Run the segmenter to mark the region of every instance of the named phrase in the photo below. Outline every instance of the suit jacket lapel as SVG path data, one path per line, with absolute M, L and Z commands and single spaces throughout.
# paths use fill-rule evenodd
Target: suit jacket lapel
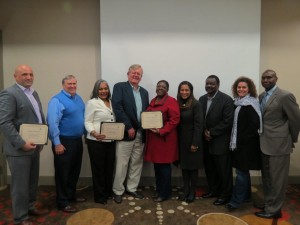
M 207 116 L 209 114 L 211 110 L 216 106 L 214 105 L 217 105 L 219 101 L 219 95 L 220 91 L 218 91 L 218 93 L 216 95 L 212 100 L 211 104 L 207 113 Z M 205 111 L 207 108 L 207 102 L 206 100 L 206 104 Z
M 265 105 L 263 112 L 264 115 L 265 112 L 272 103 L 276 98 L 278 94 L 279 88 L 277 87 L 275 91 L 273 93 L 269 98 Z
M 15 87 L 16 87 L 16 91 L 18 92 L 20 97 L 24 100 L 21 101 L 26 102 L 27 105 L 29 105 L 34 115 L 38 118 L 35 112 L 34 108 L 32 104 L 26 95 L 20 87 L 16 84 Z M 39 99 L 38 101 L 35 93 L 35 96 L 34 96 L 37 101 L 39 105 L 40 111 L 41 109 L 41 105 Z M 43 114 L 41 112 L 42 118 L 44 120 Z
M 44 115 L 42 111 L 42 106 L 38 95 L 36 91 L 35 92 L 34 90 L 33 95 L 37 102 L 39 107 L 40 115 L 41 113 L 42 123 L 46 123 Z M 35 111 L 33 108 L 34 112 L 35 112 Z
M 132 104 L 131 105 L 133 109 L 132 109 L 136 118 L 137 118 L 137 113 L 136 113 L 137 111 L 134 97 L 132 87 L 130 83 L 128 82 L 127 82 L 128 84 L 126 90 L 127 93 L 126 94 Z

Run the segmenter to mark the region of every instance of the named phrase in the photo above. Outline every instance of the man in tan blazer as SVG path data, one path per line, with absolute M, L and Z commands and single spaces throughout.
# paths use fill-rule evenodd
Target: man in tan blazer
M 256 216 L 264 218 L 281 218 L 281 209 L 284 203 L 286 188 L 287 188 L 290 162 L 290 155 L 294 146 L 297 141 L 300 127 L 300 114 L 299 107 L 293 94 L 279 88 L 276 84 L 278 79 L 275 71 L 271 70 L 267 70 L 262 74 L 261 83 L 265 90 L 259 97 L 262 109 L 263 123 L 263 132 L 260 137 L 260 145 L 262 153 L 262 175 L 264 195 L 264 201 L 263 210 L 255 213 Z

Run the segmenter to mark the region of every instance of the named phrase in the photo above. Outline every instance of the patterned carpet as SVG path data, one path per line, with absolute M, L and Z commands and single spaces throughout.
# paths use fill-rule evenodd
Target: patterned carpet
M 221 220 L 223 225 L 227 225 L 219 214 L 229 214 L 243 220 L 251 225 L 300 225 L 300 185 L 289 185 L 287 192 L 287 198 L 283 210 L 283 218 L 276 220 L 272 220 L 257 218 L 252 214 L 258 210 L 253 207 L 253 202 L 249 202 L 245 203 L 237 210 L 230 212 L 223 206 L 214 206 L 212 203 L 215 199 L 202 199 L 198 197 L 194 202 L 189 204 L 177 200 L 176 198 L 180 193 L 180 188 L 173 188 L 173 196 L 170 200 L 160 203 L 154 203 L 150 197 L 154 192 L 154 187 L 143 187 L 139 190 L 145 194 L 145 199 L 140 200 L 124 195 L 122 204 L 116 204 L 112 199 L 108 201 L 107 205 L 98 204 L 93 202 L 92 187 L 82 188 L 78 191 L 79 195 L 87 198 L 87 202 L 77 204 L 77 207 L 80 211 L 76 214 L 69 214 L 59 211 L 55 207 L 55 186 L 39 186 L 38 206 L 47 207 L 50 211 L 49 215 L 31 218 L 36 224 L 63 225 L 104 225 L 109 224 L 120 225 L 196 225 L 200 217 L 208 213 L 218 213 L 217 218 Z M 11 203 L 9 189 L 8 188 L 0 192 L 0 225 L 12 225 Z M 259 187 L 256 186 L 251 188 L 253 193 L 252 200 L 256 202 L 261 200 L 262 195 Z M 199 196 L 204 192 L 204 188 L 199 188 L 196 195 Z M 207 221 L 205 224 L 210 225 Z

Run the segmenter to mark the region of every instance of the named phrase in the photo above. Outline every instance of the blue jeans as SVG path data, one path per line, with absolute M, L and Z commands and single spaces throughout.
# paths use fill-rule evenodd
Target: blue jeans
M 235 184 L 233 190 L 232 196 L 230 201 L 229 204 L 236 208 L 238 208 L 241 203 L 250 199 L 251 197 L 251 182 L 250 175 L 249 171 L 245 171 L 237 169 L 236 170 L 236 177 Z

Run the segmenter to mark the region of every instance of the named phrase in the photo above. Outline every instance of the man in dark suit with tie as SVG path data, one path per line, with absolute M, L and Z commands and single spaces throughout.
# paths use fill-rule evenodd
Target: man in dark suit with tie
M 42 124 L 46 122 L 42 110 L 42 106 L 38 94 L 32 87 L 34 76 L 32 69 L 26 65 L 20 65 L 15 70 L 14 76 L 16 83 L 10 87 L 0 92 L 0 129 L 4 136 L 4 150 L 11 173 L 11 193 L 14 224 L 31 225 L 32 223 L 29 219 L 29 215 L 38 216 L 48 213 L 48 210 L 44 209 L 36 209 L 35 204 L 38 185 L 40 152 L 44 146 L 37 145 L 31 141 L 23 139 L 19 133 L 20 125 L 25 124 Z
M 117 122 L 121 122 L 125 124 L 125 129 L 124 140 L 116 142 L 116 165 L 115 176 L 113 185 L 114 199 L 117 204 L 122 203 L 122 196 L 124 192 L 136 198 L 144 198 L 143 194 L 136 191 L 139 183 L 143 165 L 143 156 L 144 140 L 140 120 L 141 112 L 145 111 L 149 104 L 149 99 L 148 92 L 143 87 L 139 86 L 143 74 L 143 70 L 141 66 L 135 63 L 134 65 L 130 66 L 127 73 L 128 81 L 115 84 L 113 89 L 112 104 L 116 119 Z M 124 182 L 126 178 L 126 187 L 124 187 Z
M 281 218 L 281 209 L 284 203 L 286 188 L 287 188 L 290 162 L 290 155 L 294 146 L 298 138 L 300 126 L 300 114 L 299 107 L 293 94 L 279 88 L 276 84 L 278 79 L 275 71 L 271 70 L 267 70 L 262 74 L 261 83 L 265 90 L 259 97 L 261 103 L 263 122 L 263 132 L 260 136 L 260 145 L 262 153 L 262 175 L 264 195 L 264 204 L 260 207 L 264 210 L 255 213 L 256 216 L 264 218 Z
M 234 106 L 232 98 L 219 90 L 220 81 L 218 77 L 214 75 L 207 76 L 205 88 L 208 94 L 203 95 L 199 100 L 203 107 L 203 111 L 205 116 L 204 121 L 204 161 L 205 171 L 209 188 L 208 192 L 202 195 L 203 198 L 208 198 L 217 197 L 213 204 L 216 205 L 225 205 L 230 199 L 232 191 L 233 180 L 229 146 L 232 126 L 233 124 Z

